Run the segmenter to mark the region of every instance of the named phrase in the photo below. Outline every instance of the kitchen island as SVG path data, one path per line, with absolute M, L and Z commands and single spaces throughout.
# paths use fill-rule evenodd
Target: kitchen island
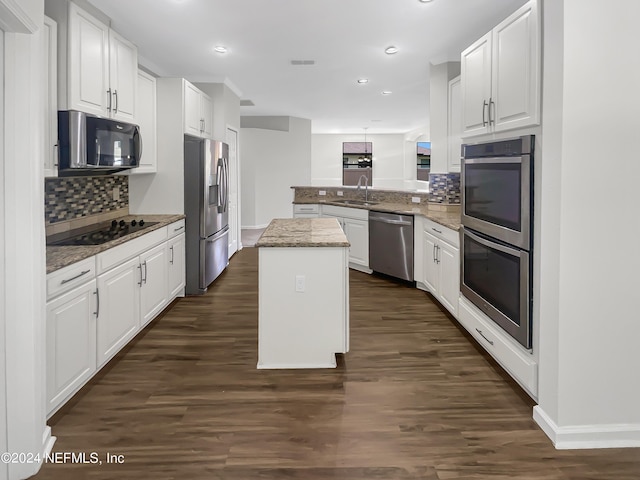
M 349 348 L 349 286 L 348 253 L 349 243 L 337 220 L 332 218 L 273 219 L 256 244 L 259 249 L 259 302 L 258 369 L 336 368 L 335 353 L 346 353 Z

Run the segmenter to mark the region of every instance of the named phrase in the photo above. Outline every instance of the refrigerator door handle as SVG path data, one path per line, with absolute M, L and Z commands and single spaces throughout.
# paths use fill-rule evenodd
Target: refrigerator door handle
M 217 204 L 219 211 L 224 211 L 220 208 L 223 208 L 222 193 L 223 188 L 222 185 L 223 172 L 224 172 L 223 168 L 222 159 L 218 159 L 217 170 L 217 174 L 216 172 L 217 178 L 216 180 L 217 184 L 217 196 L 218 194 Z
M 228 169 L 227 160 L 225 157 L 223 160 L 223 178 L 224 184 L 223 193 L 224 207 L 223 212 L 226 212 L 228 208 L 228 173 L 229 175 Z

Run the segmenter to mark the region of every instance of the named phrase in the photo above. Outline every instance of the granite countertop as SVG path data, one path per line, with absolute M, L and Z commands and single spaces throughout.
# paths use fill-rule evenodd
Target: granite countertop
M 346 237 L 339 224 L 335 218 L 299 218 L 295 219 L 276 219 L 272 220 L 257 242 L 255 247 L 349 247 L 350 245 Z
M 90 257 L 131 240 L 185 218 L 185 215 L 179 214 L 171 215 L 144 215 L 144 219 L 148 222 L 159 222 L 144 229 L 100 245 L 80 246 L 46 246 L 46 254 L 47 274 L 72 264 Z M 122 217 L 126 221 L 140 217 L 133 215 Z
M 461 225 L 461 217 L 460 208 L 456 207 L 454 211 L 443 209 L 439 204 L 416 204 L 410 205 L 402 203 L 382 202 L 378 202 L 375 204 L 364 205 L 350 204 L 347 205 L 338 201 L 326 200 L 306 200 L 302 201 L 296 200 L 293 204 L 312 204 L 331 205 L 352 208 L 356 208 L 369 210 L 402 214 L 420 215 L 453 230 L 458 231 Z

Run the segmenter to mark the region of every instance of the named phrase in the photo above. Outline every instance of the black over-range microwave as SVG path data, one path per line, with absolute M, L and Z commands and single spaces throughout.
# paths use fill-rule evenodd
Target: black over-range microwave
M 142 153 L 142 142 L 140 134 L 140 128 L 136 125 L 91 115 L 86 113 L 72 110 L 58 111 L 58 127 L 59 157 L 58 175 L 63 176 L 73 176 L 109 174 L 138 167 Z
M 461 293 L 487 315 L 494 322 L 526 348 L 532 347 L 533 197 L 533 169 L 534 135 L 529 135 L 512 139 L 464 145 L 461 179 L 462 222 L 461 237 Z

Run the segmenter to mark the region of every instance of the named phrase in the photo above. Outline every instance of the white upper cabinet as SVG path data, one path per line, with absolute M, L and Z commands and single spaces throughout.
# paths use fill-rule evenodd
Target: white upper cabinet
M 134 45 L 115 32 L 111 30 L 109 42 L 110 74 L 110 87 L 112 91 L 112 116 L 119 119 L 133 121 L 135 117 L 135 102 L 138 73 L 137 54 L 137 50 Z
M 42 36 L 43 67 L 42 84 L 45 111 L 44 126 L 43 156 L 44 164 L 44 173 L 45 177 L 53 177 L 57 176 L 58 151 L 57 104 L 57 25 L 55 21 L 48 17 L 44 17 Z
M 136 119 L 135 123 L 139 125 L 143 144 L 142 154 L 139 167 L 131 170 L 131 175 L 150 173 L 155 173 L 157 170 L 157 146 L 156 101 L 156 78 L 139 69 L 136 99 Z
M 212 138 L 213 110 L 213 102 L 211 98 L 192 84 L 185 80 L 184 83 L 184 133 L 198 137 L 208 138 Z
M 461 82 L 462 104 L 464 134 L 468 135 L 489 132 L 488 110 L 491 99 L 491 33 L 488 33 L 461 53 Z
M 127 122 L 133 122 L 135 118 L 135 99 L 137 87 L 137 51 L 136 47 L 100 21 L 73 3 L 69 3 L 68 26 L 68 49 L 66 78 L 67 94 L 67 102 L 60 105 L 60 109 L 73 109 L 104 117 L 110 117 Z
M 508 130 L 540 124 L 540 30 L 537 0 L 531 0 L 471 46 L 461 53 L 461 84 L 463 127 L 463 136 L 467 136 Z
M 459 76 L 449 81 L 448 92 L 448 172 L 460 172 L 461 167 L 462 123 L 461 86 L 461 78 Z

